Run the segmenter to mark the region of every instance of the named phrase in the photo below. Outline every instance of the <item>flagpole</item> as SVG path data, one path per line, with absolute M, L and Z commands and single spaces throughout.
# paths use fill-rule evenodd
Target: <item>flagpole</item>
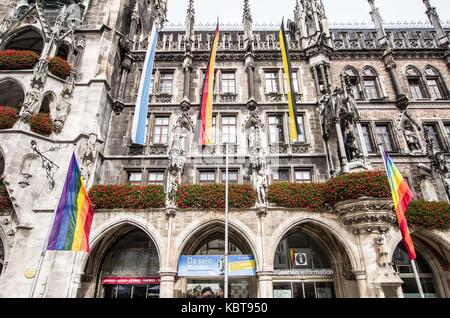
M 47 234 L 41 253 L 38 265 L 36 272 L 31 289 L 29 294 L 29 298 L 34 298 L 34 295 L 37 284 L 39 280 L 39 276 L 40 276 L 43 263 L 45 258 L 51 232 L 53 224 L 55 220 L 56 216 L 56 211 L 58 207 L 59 201 L 64 190 L 64 184 L 62 185 L 60 193 L 58 197 L 58 201 L 53 211 L 52 221 L 51 221 Z M 66 178 L 67 180 L 68 171 L 66 174 Z M 76 144 L 74 148 L 72 154 L 75 150 Z
M 225 267 L 224 290 L 224 298 L 228 298 L 228 255 L 229 251 L 228 244 L 228 208 L 229 202 L 228 204 L 229 188 L 229 175 L 228 171 L 229 166 L 228 147 L 228 143 L 229 142 L 225 143 L 226 159 L 226 170 L 225 175 L 226 173 L 225 195 L 225 252 L 224 263 Z
M 413 271 L 418 288 L 419 292 L 421 298 L 425 298 L 420 280 L 416 266 L 415 261 L 415 260 L 410 259 L 410 261 Z M 379 145 L 379 149 L 382 156 L 383 162 L 385 168 L 386 174 L 388 170 L 386 163 L 386 158 L 384 157 L 384 153 L 383 144 L 380 143 Z

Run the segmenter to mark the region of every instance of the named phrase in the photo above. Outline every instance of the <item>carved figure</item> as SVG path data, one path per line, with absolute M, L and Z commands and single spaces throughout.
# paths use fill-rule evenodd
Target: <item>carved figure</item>
M 258 172 L 256 176 L 256 181 L 255 179 L 257 193 L 258 195 L 258 205 L 266 205 L 267 203 L 267 192 L 268 184 L 267 177 L 263 168 L 261 168 Z
M 420 150 L 420 146 L 419 141 L 417 137 L 410 126 L 408 126 L 404 128 L 404 133 L 407 144 L 411 152 L 412 151 L 416 151 Z
M 352 130 L 348 129 L 346 134 L 345 141 L 345 147 L 347 158 L 350 162 L 351 161 L 357 157 L 358 159 L 360 156 L 359 150 L 357 147 L 355 143 L 356 139 Z
M 167 174 L 166 182 L 165 187 L 165 192 L 166 196 L 165 205 L 166 208 L 176 208 L 176 195 L 179 185 L 178 187 L 177 178 L 177 170 L 173 169 L 170 169 Z

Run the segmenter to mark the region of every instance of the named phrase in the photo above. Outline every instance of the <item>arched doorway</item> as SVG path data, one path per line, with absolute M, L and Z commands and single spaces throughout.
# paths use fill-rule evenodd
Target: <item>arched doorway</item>
M 24 91 L 21 85 L 17 81 L 10 79 L 0 80 L 0 106 L 10 106 L 20 110 L 24 101 L 25 96 Z
M 18 32 L 11 37 L 9 39 L 6 43 L 3 48 L 5 50 L 9 49 L 12 50 L 27 50 L 36 52 L 39 55 L 41 55 L 44 45 L 44 41 L 42 36 L 39 32 L 35 30 L 30 28 L 26 28 Z
M 352 278 L 350 261 L 346 252 L 342 245 L 338 242 L 334 236 L 318 226 L 311 224 L 302 224 L 291 229 L 280 241 L 275 252 L 274 260 L 273 293 L 273 298 L 329 298 L 353 296 L 357 296 L 346 292 L 346 289 L 350 289 L 357 290 L 356 282 Z
M 210 225 L 209 229 L 194 236 L 190 243 L 184 248 L 178 264 L 178 278 L 175 288 L 175 296 L 183 298 L 223 298 L 224 286 L 224 262 L 225 242 L 224 237 L 223 224 L 217 224 L 216 226 Z M 255 298 L 257 294 L 256 265 L 255 258 L 250 247 L 236 231 L 230 230 L 229 239 L 229 255 L 228 259 L 229 265 L 229 282 L 228 286 L 229 294 L 229 298 Z
M 56 100 L 55 96 L 51 93 L 47 93 L 42 100 L 41 106 L 39 112 L 42 113 L 50 114 L 52 107 Z
M 403 242 L 400 242 L 394 252 L 393 257 L 393 263 L 395 268 L 403 282 L 401 287 L 405 298 L 420 298 L 417 284 L 408 255 L 404 246 Z M 420 252 L 416 249 L 416 253 L 417 257 L 416 262 L 416 266 L 423 290 L 426 298 L 439 298 L 440 296 L 436 285 L 435 276 L 430 266 Z
M 131 225 L 127 225 L 105 236 L 95 247 L 91 252 L 85 270 L 85 283 L 80 287 L 79 297 L 114 298 L 159 298 L 159 287 L 160 283 L 159 272 L 159 257 L 157 249 L 151 238 L 143 231 Z M 89 277 L 96 278 L 90 280 Z

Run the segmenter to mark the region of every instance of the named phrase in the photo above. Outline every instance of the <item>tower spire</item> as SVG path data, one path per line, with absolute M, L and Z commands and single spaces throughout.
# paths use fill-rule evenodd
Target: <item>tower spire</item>
M 445 46 L 449 46 L 449 40 L 444 29 L 441 21 L 437 12 L 436 8 L 431 5 L 429 0 L 423 0 L 424 3 L 427 9 L 426 13 L 430 22 L 435 30 L 439 41 L 440 45 Z
M 378 40 L 382 48 L 388 46 L 388 42 L 387 37 L 385 30 L 383 26 L 383 21 L 380 13 L 379 10 L 375 5 L 375 4 L 374 0 L 368 0 L 371 10 L 370 14 L 378 35 Z
M 245 46 L 247 47 L 248 43 L 253 40 L 253 27 L 252 29 L 253 24 L 253 20 L 250 7 L 249 0 L 244 0 L 243 16 L 244 34 L 244 41 L 246 42 Z
M 185 37 L 186 47 L 190 49 L 191 48 L 193 43 L 194 43 L 194 35 L 195 15 L 195 9 L 194 0 L 189 0 L 188 9 L 187 7 L 186 26 L 186 30 Z

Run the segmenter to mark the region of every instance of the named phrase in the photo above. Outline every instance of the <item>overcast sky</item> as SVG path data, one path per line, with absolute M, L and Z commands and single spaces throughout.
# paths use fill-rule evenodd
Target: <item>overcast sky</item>
M 241 23 L 242 19 L 242 14 L 243 0 L 195 0 L 196 10 L 196 23 L 213 23 L 218 15 L 222 23 Z M 427 17 L 425 13 L 426 10 L 422 0 L 376 0 L 376 4 L 380 9 L 382 15 L 385 22 L 395 22 L 428 21 Z M 370 7 L 367 0 L 323 0 L 328 17 L 330 22 L 370 22 Z M 279 23 L 283 16 L 292 19 L 296 0 L 250 0 L 254 22 L 263 23 Z M 173 24 L 184 23 L 185 19 L 188 0 L 169 0 L 168 10 L 169 10 L 168 16 L 169 24 Z M 441 20 L 446 21 L 450 20 L 450 0 L 431 0 L 432 5 L 437 7 Z

